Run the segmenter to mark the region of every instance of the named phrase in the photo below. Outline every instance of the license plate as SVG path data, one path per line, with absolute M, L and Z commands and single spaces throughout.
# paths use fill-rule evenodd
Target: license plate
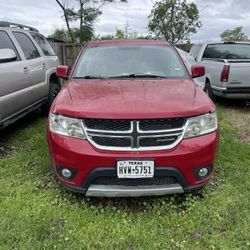
M 154 161 L 150 160 L 140 161 L 142 160 L 122 160 L 117 162 L 117 174 L 118 178 L 152 178 L 154 175 Z

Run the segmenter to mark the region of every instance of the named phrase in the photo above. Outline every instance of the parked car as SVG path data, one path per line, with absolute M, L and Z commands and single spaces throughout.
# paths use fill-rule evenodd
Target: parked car
M 197 64 L 193 58 L 193 57 L 189 55 L 189 53 L 185 51 L 178 48 L 177 49 L 177 50 L 182 58 L 185 64 L 188 69 L 190 74 L 191 74 L 192 69 L 192 65 L 193 65 Z M 198 77 L 194 79 L 195 83 L 204 90 L 205 90 L 205 76 L 200 76 L 202 77 Z
M 56 67 L 60 64 L 54 51 L 44 36 L 43 36 L 34 28 L 18 24 L 6 22 L 0 22 L 0 128 L 3 128 L 35 109 L 42 107 L 43 113 L 48 113 L 51 104 L 61 88 L 59 79 L 56 75 Z
M 201 188 L 209 181 L 213 167 L 219 135 L 215 105 L 200 88 L 196 86 L 192 78 L 200 77 L 205 74 L 203 66 L 192 65 L 192 75 L 190 75 L 176 49 L 168 43 L 163 41 L 135 40 L 123 41 L 98 41 L 90 42 L 82 51 L 70 75 L 67 66 L 59 66 L 57 70 L 57 76 L 68 79 L 68 84 L 59 94 L 51 106 L 48 124 L 48 144 L 55 173 L 60 182 L 69 190 L 82 193 L 88 196 L 106 196 L 110 197 L 125 196 L 160 195 L 188 192 Z
M 217 96 L 234 99 L 250 99 L 250 83 L 249 79 L 250 73 L 249 74 L 250 62 L 250 43 L 244 42 L 217 42 L 215 43 L 204 43 L 193 45 L 191 49 L 189 54 L 193 57 L 196 62 L 205 66 L 206 72 L 206 79 L 205 90 L 212 100 Z

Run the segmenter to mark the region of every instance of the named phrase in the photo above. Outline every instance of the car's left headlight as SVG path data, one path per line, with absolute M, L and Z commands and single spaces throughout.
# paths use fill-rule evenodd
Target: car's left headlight
M 85 133 L 84 133 L 82 125 L 80 120 L 76 118 L 67 117 L 67 116 L 52 114 L 51 112 L 49 119 L 49 124 L 50 130 L 51 132 L 65 136 L 83 139 L 86 139 Z
M 187 125 L 184 136 L 184 138 L 190 138 L 199 136 L 203 135 L 216 131 L 218 128 L 217 117 L 216 112 L 212 112 L 214 113 L 206 113 L 206 114 L 194 117 L 188 118 Z

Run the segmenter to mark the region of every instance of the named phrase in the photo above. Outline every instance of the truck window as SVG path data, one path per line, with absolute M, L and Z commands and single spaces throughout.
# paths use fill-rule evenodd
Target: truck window
M 13 43 L 8 35 L 5 31 L 0 31 L 0 49 L 11 49 L 15 52 L 17 57 L 16 61 L 20 60 L 20 57 Z
M 40 57 L 40 55 L 38 51 L 31 40 L 26 34 L 19 32 L 13 32 L 13 34 L 23 51 L 26 59 L 28 60 L 33 59 Z
M 30 33 L 33 38 L 42 50 L 44 54 L 44 55 L 49 56 L 55 56 L 56 54 L 55 52 L 45 37 L 39 34 L 31 32 L 32 33 Z
M 203 55 L 203 58 L 206 59 L 206 58 L 211 59 L 250 59 L 250 44 L 241 44 L 237 43 L 235 44 L 209 44 L 206 49 Z

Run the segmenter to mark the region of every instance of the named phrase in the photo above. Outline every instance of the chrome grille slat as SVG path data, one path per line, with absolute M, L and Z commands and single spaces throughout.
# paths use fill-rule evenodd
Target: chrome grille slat
M 86 136 L 92 145 L 99 149 L 105 150 L 120 151 L 140 151 L 159 150 L 170 149 L 176 146 L 183 138 L 187 123 L 185 118 L 172 118 L 175 119 L 173 123 L 175 127 L 174 128 L 153 130 L 142 130 L 140 124 L 141 122 L 145 122 L 145 120 L 104 120 L 103 124 L 101 123 L 101 119 L 97 119 L 98 125 L 101 129 L 97 129 L 92 127 L 96 127 L 94 121 L 96 119 L 91 119 L 91 123 L 87 122 L 83 119 L 82 123 Z M 156 125 L 160 128 L 159 124 L 164 124 L 163 123 L 164 119 L 160 119 L 160 123 L 157 123 L 157 119 L 153 119 L 153 124 L 154 123 L 152 127 L 156 127 Z M 146 122 L 147 129 L 151 126 L 149 118 Z M 169 125 L 171 123 L 171 119 L 166 119 Z M 178 120 L 178 124 L 183 125 L 180 127 L 176 127 L 176 126 Z M 109 128 L 109 124 L 112 124 L 111 129 Z M 118 127 L 114 127 L 116 123 Z M 104 144 L 106 139 L 106 145 Z M 91 124 L 91 127 L 88 125 Z

